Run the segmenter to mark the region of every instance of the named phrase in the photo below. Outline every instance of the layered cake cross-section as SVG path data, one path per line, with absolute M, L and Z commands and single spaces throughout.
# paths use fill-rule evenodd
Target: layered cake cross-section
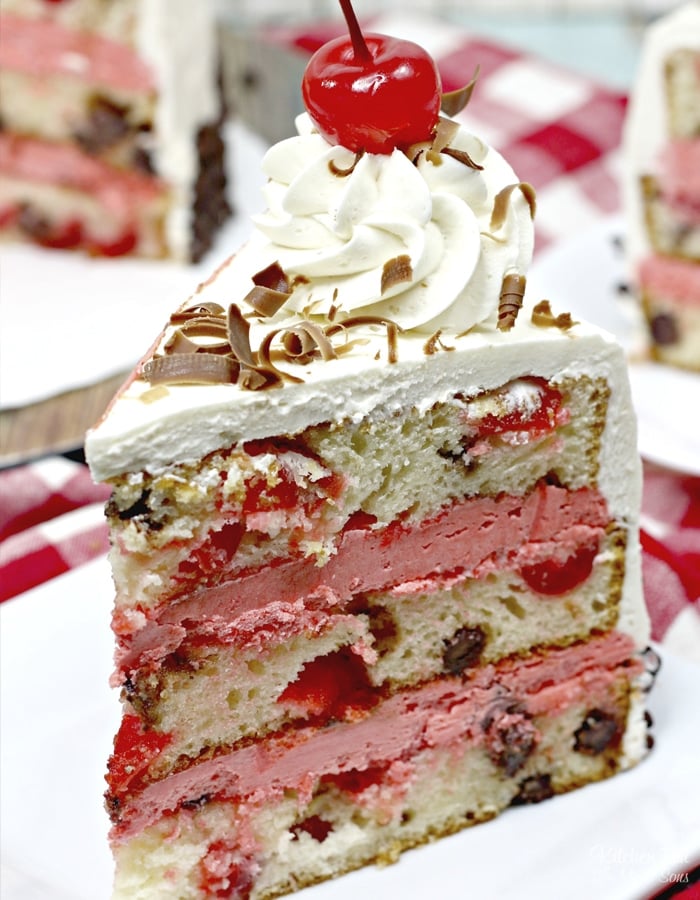
M 129 255 L 195 261 L 203 256 L 228 214 L 216 33 L 208 0 L 195 3 L 178 0 L 3 0 L 0 21 L 0 238 L 32 242 L 44 247 L 82 250 L 93 255 L 113 257 Z
M 109 764 L 107 796 L 118 898 L 275 897 L 371 863 L 395 861 L 403 850 L 492 818 L 511 805 L 535 803 L 631 768 L 647 753 L 648 626 L 641 590 L 638 533 L 640 470 L 624 356 L 613 339 L 541 301 L 520 306 L 532 248 L 534 196 L 497 152 L 444 116 L 421 146 L 376 153 L 357 151 L 326 139 L 306 113 L 298 121 L 299 135 L 272 147 L 264 159 L 268 211 L 256 220 L 253 237 L 179 308 L 86 441 L 92 473 L 114 487 L 108 506 L 115 588 L 116 685 L 122 689 L 123 719 Z

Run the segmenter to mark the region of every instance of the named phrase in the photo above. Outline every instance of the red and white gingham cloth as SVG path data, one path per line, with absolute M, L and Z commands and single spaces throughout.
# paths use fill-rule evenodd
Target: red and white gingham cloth
M 6 600 L 106 552 L 108 541 L 102 506 L 110 491 L 103 485 L 94 485 L 86 466 L 63 458 L 50 458 L 0 473 L 0 600 Z M 643 572 L 647 603 L 651 617 L 653 638 L 672 651 L 700 662 L 700 478 L 676 475 L 660 469 L 648 467 L 645 471 L 643 514 L 642 522 Z
M 501 152 L 522 181 L 530 182 L 537 190 L 536 247 L 538 252 L 554 242 L 575 235 L 620 208 L 619 148 L 627 96 L 560 66 L 472 34 L 464 29 L 429 16 L 400 13 L 382 15 L 366 20 L 366 29 L 410 39 L 424 47 L 437 62 L 445 93 L 466 86 L 479 66 L 477 86 L 467 107 L 458 117 L 467 127 Z M 331 38 L 345 32 L 341 21 L 299 31 L 289 29 L 269 31 L 269 40 L 310 53 Z

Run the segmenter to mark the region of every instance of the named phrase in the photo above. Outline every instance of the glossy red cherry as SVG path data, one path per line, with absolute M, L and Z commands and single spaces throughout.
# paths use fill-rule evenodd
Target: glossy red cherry
M 438 119 L 441 101 L 441 83 L 436 64 L 427 52 L 415 43 L 379 34 L 362 34 L 349 1 L 340 0 L 351 36 L 338 38 L 322 46 L 309 61 L 302 82 L 302 91 L 305 107 L 321 134 L 332 144 L 339 144 L 354 152 L 365 151 L 389 155 L 395 148 L 404 149 L 412 144 L 430 139 Z

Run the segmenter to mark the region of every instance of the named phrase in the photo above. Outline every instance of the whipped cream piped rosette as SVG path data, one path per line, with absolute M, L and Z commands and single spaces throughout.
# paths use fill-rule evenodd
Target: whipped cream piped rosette
M 264 192 L 270 209 L 255 219 L 257 230 L 249 245 L 230 262 L 231 275 L 241 280 L 277 261 L 294 286 L 280 312 L 327 317 L 332 305 L 347 313 L 389 317 L 403 329 L 430 332 L 440 328 L 458 332 L 485 321 L 495 326 L 503 280 L 507 275 L 525 275 L 533 250 L 532 193 L 517 178 L 502 156 L 456 124 L 449 146 L 454 156 L 419 148 L 414 160 L 397 148 L 390 154 L 355 154 L 341 146 L 332 146 L 315 130 L 307 114 L 296 120 L 300 134 L 271 147 L 262 163 L 269 180 Z M 466 163 L 458 156 L 462 151 L 472 163 Z M 392 265 L 398 269 L 398 276 L 391 278 Z

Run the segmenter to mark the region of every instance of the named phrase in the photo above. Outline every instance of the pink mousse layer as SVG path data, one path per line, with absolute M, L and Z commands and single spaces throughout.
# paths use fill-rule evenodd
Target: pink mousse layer
M 197 634 L 226 641 L 236 641 L 235 631 L 250 633 L 267 626 L 279 616 L 295 616 L 302 630 L 304 611 L 344 606 L 358 593 L 386 590 L 432 577 L 460 575 L 477 577 L 499 569 L 513 570 L 522 565 L 568 551 L 602 534 L 610 521 L 605 500 L 597 491 L 586 489 L 575 491 L 543 483 L 525 497 L 502 495 L 496 498 L 478 497 L 456 503 L 435 517 L 414 525 L 395 524 L 381 530 L 353 529 L 344 531 L 336 552 L 322 568 L 312 559 L 281 560 L 262 569 L 198 591 L 158 611 L 153 620 L 134 633 L 127 627 L 116 629 L 119 645 L 117 663 L 121 673 L 116 680 L 140 665 L 155 666 L 187 638 Z
M 683 217 L 700 224 L 700 138 L 695 139 L 677 140 L 670 143 L 662 153 L 660 174 L 662 190 L 669 201 L 681 207 Z
M 151 175 L 131 171 L 120 171 L 100 160 L 83 153 L 79 148 L 68 144 L 56 144 L 31 138 L 23 138 L 0 133 L 0 173 L 11 178 L 55 185 L 88 193 L 96 198 L 107 210 L 119 217 L 136 216 L 140 205 L 151 202 L 164 192 L 164 185 Z
M 60 24 L 44 19 L 27 19 L 7 12 L 0 17 L 0 68 L 39 77 L 66 75 L 117 89 L 145 93 L 155 89 L 155 79 L 150 68 L 131 47 L 113 41 L 105 37 L 67 28 Z
M 695 305 L 700 304 L 700 265 L 692 262 L 656 255 L 651 255 L 642 260 L 639 270 L 639 277 L 641 288 L 653 294 L 682 304 Z
M 148 786 L 132 800 L 126 800 L 120 811 L 120 822 L 112 829 L 112 839 L 119 843 L 159 820 L 162 815 L 177 811 L 182 803 L 204 796 L 257 804 L 275 801 L 285 789 L 297 789 L 301 802 L 309 802 L 315 784 L 324 776 L 385 765 L 398 758 L 412 757 L 426 749 L 457 746 L 461 752 L 486 741 L 482 725 L 486 712 L 505 715 L 513 703 L 520 703 L 529 716 L 556 716 L 573 704 L 598 697 L 616 680 L 627 682 L 642 672 L 642 663 L 633 657 L 635 648 L 630 637 L 612 632 L 586 643 L 552 651 L 520 661 L 511 660 L 477 669 L 467 681 L 452 677 L 441 678 L 416 689 L 404 691 L 379 702 L 361 721 L 330 723 L 326 726 L 309 726 L 272 736 L 195 765 Z

